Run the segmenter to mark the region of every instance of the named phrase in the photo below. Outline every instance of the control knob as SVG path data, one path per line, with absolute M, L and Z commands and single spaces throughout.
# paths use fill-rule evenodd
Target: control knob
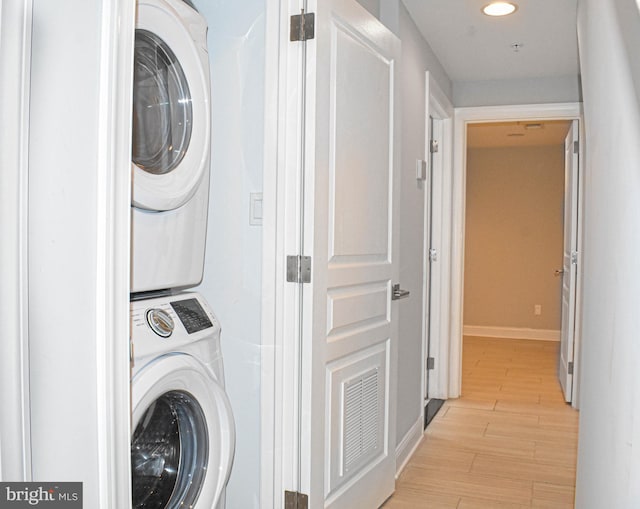
M 175 326 L 172 318 L 165 310 L 158 308 L 153 308 L 146 311 L 146 320 L 152 331 L 161 337 L 166 338 L 171 336 Z

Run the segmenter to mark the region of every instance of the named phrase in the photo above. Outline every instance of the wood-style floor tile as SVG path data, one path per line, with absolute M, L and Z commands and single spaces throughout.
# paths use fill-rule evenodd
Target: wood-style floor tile
M 465 337 L 464 345 L 462 397 L 445 403 L 426 431 L 423 440 L 396 483 L 396 492 L 384 505 L 385 509 L 438 508 L 472 509 L 573 508 L 578 429 L 578 413 L 565 403 L 556 376 L 556 364 L 559 344 L 552 342 Z

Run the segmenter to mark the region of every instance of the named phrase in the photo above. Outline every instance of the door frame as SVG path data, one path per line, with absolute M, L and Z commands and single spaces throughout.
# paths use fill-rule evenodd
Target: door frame
M 57 280 L 35 267 L 29 267 L 29 293 L 35 282 L 41 300 L 46 295 L 50 309 L 35 308 L 30 295 L 29 310 L 30 342 L 34 323 L 41 330 L 47 330 L 46 343 L 53 345 L 47 353 L 54 353 L 47 360 L 51 368 L 43 375 L 60 385 L 62 376 L 60 366 L 66 366 L 66 351 L 74 347 L 74 371 L 64 373 L 65 379 L 82 381 L 77 390 L 90 401 L 95 401 L 95 407 L 75 412 L 58 411 L 54 429 L 84 429 L 91 441 L 85 455 L 81 452 L 70 457 L 44 458 L 42 465 L 31 462 L 35 473 L 38 467 L 50 471 L 58 468 L 62 477 L 69 477 L 67 469 L 86 470 L 85 502 L 97 508 L 127 507 L 131 504 L 130 385 L 129 305 L 131 120 L 135 3 L 128 0 L 110 0 L 85 2 L 85 8 L 78 10 L 75 0 L 64 0 L 57 3 L 53 12 L 43 1 L 33 1 L 33 34 L 43 38 L 52 30 L 50 26 L 65 27 L 59 18 L 65 17 L 68 26 L 86 25 L 99 31 L 99 36 L 84 48 L 84 54 L 96 58 L 99 71 L 92 81 L 92 101 L 81 109 L 82 114 L 52 118 L 48 111 L 34 111 L 33 90 L 50 84 L 33 81 L 43 69 L 32 69 L 29 129 L 47 130 L 53 125 L 62 133 L 75 132 L 78 126 L 73 123 L 79 117 L 94 123 L 83 142 L 74 144 L 80 156 L 85 158 L 95 186 L 73 185 L 70 178 L 47 190 L 50 199 L 43 206 L 54 206 L 55 218 L 74 207 L 75 215 L 84 214 L 93 220 L 82 233 L 91 235 L 91 252 L 81 254 L 93 265 L 77 275 L 78 283 L 67 288 L 57 284 Z M 49 317 L 58 308 L 71 307 L 82 299 L 87 303 L 84 314 L 74 310 L 76 316 L 83 316 L 82 328 L 52 326 Z M 49 244 L 37 254 L 39 259 L 78 258 L 78 247 L 65 239 Z M 33 156 L 45 161 L 51 149 L 59 142 L 60 136 L 55 135 L 29 146 L 29 174 L 34 173 Z M 53 50 L 67 60 L 78 54 L 74 39 L 53 37 L 50 41 Z M 57 97 L 58 87 L 73 90 L 78 86 L 75 73 L 64 73 L 50 94 Z M 67 465 L 76 456 L 99 459 L 80 465 Z M 46 402 L 47 408 L 37 408 L 42 422 L 47 409 L 60 403 L 57 399 Z M 88 330 L 81 348 L 71 344 Z M 46 222 L 46 211 L 37 210 L 37 221 Z M 79 296 L 73 290 L 79 287 L 89 289 Z M 54 170 L 63 175 L 65 168 L 58 163 Z M 28 197 L 32 200 L 33 179 L 29 184 Z M 29 265 L 35 248 L 28 246 Z M 70 315 L 65 311 L 57 319 L 65 321 Z M 67 395 L 59 394 L 63 410 Z M 34 21 L 40 8 L 39 25 Z M 32 229 L 32 215 L 26 228 Z M 39 403 L 31 400 L 31 409 Z
M 441 122 L 441 149 L 434 161 L 434 168 L 428 169 L 440 173 L 439 186 L 432 195 L 434 205 L 431 218 L 429 218 L 428 199 L 425 199 L 424 222 L 424 245 L 423 312 L 422 369 L 420 410 L 422 422 L 424 422 L 424 409 L 427 396 L 426 391 L 426 360 L 428 349 L 429 337 L 436 340 L 431 344 L 431 351 L 435 360 L 435 372 L 430 385 L 430 398 L 446 399 L 448 395 L 448 382 L 450 310 L 450 287 L 447 283 L 451 276 L 451 259 L 445 255 L 450 252 L 451 246 L 451 193 L 447 192 L 452 186 L 454 115 L 455 110 L 451 102 L 435 80 L 431 72 L 426 71 L 425 110 L 425 158 L 430 157 L 429 116 Z M 438 262 L 432 267 L 431 280 L 426 279 L 429 272 L 429 223 L 438 226 L 433 233 L 433 242 L 438 248 Z M 430 320 L 428 304 L 431 291 L 431 312 L 435 320 Z
M 0 416 L 0 480 L 31 481 L 31 469 L 28 319 L 28 180 L 29 110 L 32 18 L 33 0 L 7 0 L 0 5 L 0 75 L 9 79 L 0 79 L 0 110 L 4 112 L 1 118 L 0 157 L 0 201 L 3 211 L 0 215 L 0 235 L 3 240 L 0 244 L 0 318 L 4 326 L 5 336 L 0 344 L 0 404 L 3 410 Z
M 553 104 L 538 104 L 455 108 L 454 156 L 452 198 L 451 302 L 450 331 L 449 397 L 456 398 L 461 395 L 462 373 L 463 302 L 464 296 L 464 261 L 466 186 L 466 130 L 468 124 L 502 121 L 535 120 L 577 120 L 579 124 L 579 184 L 578 195 L 579 203 L 578 228 L 578 258 L 576 294 L 576 324 L 575 328 L 573 406 L 578 409 L 580 377 L 580 351 L 582 287 L 582 239 L 584 200 L 583 184 L 584 166 L 584 129 L 582 103 L 557 103 Z
M 289 17 L 291 13 L 299 13 L 305 4 L 304 0 L 266 0 L 265 41 L 265 94 L 263 200 L 262 300 L 261 351 L 261 417 L 260 507 L 284 507 L 284 490 L 299 491 L 298 461 L 299 455 L 297 426 L 300 358 L 298 335 L 299 317 L 290 314 L 299 298 L 299 285 L 286 283 L 286 255 L 298 253 L 300 225 L 298 212 L 301 203 L 300 162 L 302 157 L 299 144 L 302 131 L 302 69 L 303 54 L 300 43 L 289 42 Z

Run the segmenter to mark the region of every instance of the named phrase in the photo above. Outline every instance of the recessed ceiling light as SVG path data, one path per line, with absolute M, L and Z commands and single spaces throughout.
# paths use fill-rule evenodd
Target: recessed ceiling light
M 482 9 L 483 13 L 490 16 L 503 16 L 511 14 L 517 10 L 517 6 L 514 3 L 498 1 L 487 5 Z

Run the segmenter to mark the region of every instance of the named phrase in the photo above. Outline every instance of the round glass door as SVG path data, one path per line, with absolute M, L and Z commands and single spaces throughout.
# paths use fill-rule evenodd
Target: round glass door
M 200 405 L 191 394 L 185 391 L 170 391 L 163 394 L 152 402 L 141 417 L 133 434 L 131 448 L 132 486 L 132 507 L 143 509 L 193 507 L 200 493 L 207 470 L 209 445 L 206 419 Z
M 160 37 L 147 30 L 136 29 L 135 37 L 133 100 L 133 132 L 132 157 L 133 163 L 146 172 L 156 175 L 162 175 L 170 172 L 179 165 L 189 147 L 193 122 L 192 99 L 185 75 L 180 63 L 171 49 Z

